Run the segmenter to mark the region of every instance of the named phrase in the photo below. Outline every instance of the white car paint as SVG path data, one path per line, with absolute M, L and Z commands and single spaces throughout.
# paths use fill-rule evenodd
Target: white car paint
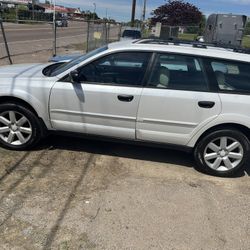
M 57 82 L 52 89 L 50 103 L 50 113 L 52 125 L 55 129 L 82 133 L 116 137 L 131 140 L 135 140 L 135 133 L 136 119 L 142 88 L 137 88 L 91 84 L 73 84 L 69 82 Z M 118 95 L 130 95 L 134 96 L 133 102 L 122 102 L 118 100 Z
M 218 125 L 229 124 L 238 124 L 250 128 L 250 99 L 249 95 L 229 94 L 222 94 L 222 92 L 219 96 L 221 100 L 222 105 L 222 109 L 220 115 L 213 120 L 208 123 L 198 131 L 192 135 L 190 140 L 187 145 L 187 146 L 192 147 L 196 144 L 196 142 L 202 134 L 210 128 Z
M 166 46 L 150 44 L 144 44 L 133 42 L 117 43 L 109 45 L 109 49 L 84 61 L 55 77 L 45 77 L 41 71 L 48 65 L 38 64 L 31 64 L 0 67 L 0 97 L 15 97 L 25 101 L 32 106 L 49 130 L 59 130 L 109 136 L 133 140 L 141 140 L 175 144 L 193 147 L 201 135 L 210 128 L 217 125 L 228 123 L 240 124 L 250 128 L 250 99 L 248 95 L 224 94 L 201 92 L 142 88 L 122 87 L 93 84 L 81 84 L 59 81 L 72 71 L 104 55 L 115 52 L 128 51 L 142 51 L 178 53 L 190 55 L 205 56 L 214 58 L 227 59 L 246 62 L 250 62 L 250 56 L 245 54 L 230 52 L 225 49 L 213 48 L 205 49 L 171 45 Z M 198 108 L 197 101 L 215 101 L 215 106 L 211 109 L 207 110 Z M 117 95 L 134 95 L 134 100 L 130 103 L 122 103 L 117 100 Z
M 206 124 L 215 119 L 221 112 L 221 102 L 218 93 L 212 93 L 188 91 L 165 89 L 145 88 L 142 93 L 138 114 L 137 123 L 137 139 L 158 142 L 164 143 L 167 142 L 171 144 L 186 145 L 191 138 L 192 134 L 201 129 Z M 211 109 L 205 109 L 198 106 L 198 102 L 203 100 L 215 102 L 215 106 Z
M 50 93 L 52 87 L 58 79 L 56 77 L 50 78 L 46 77 L 42 74 L 42 70 L 48 65 L 42 64 L 23 64 L 19 65 L 6 66 L 0 67 L 0 97 L 15 97 L 26 102 L 32 106 L 36 112 L 43 120 L 48 129 L 52 129 L 49 116 L 49 111 L 48 109 Z

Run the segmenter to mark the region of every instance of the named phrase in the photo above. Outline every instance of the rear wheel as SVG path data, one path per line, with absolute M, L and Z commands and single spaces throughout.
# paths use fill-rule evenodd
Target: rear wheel
M 42 127 L 38 118 L 35 114 L 26 107 L 18 104 L 12 103 L 6 104 L 0 104 L 0 141 L 1 145 L 9 149 L 22 150 L 27 149 L 34 146 L 40 139 L 42 134 Z
M 237 130 L 233 129 L 224 129 L 218 131 L 212 132 L 200 140 L 195 148 L 194 155 L 199 167 L 206 172 L 215 175 L 224 177 L 233 176 L 237 172 L 243 169 L 248 159 L 249 149 L 249 141 L 247 137 L 241 132 Z

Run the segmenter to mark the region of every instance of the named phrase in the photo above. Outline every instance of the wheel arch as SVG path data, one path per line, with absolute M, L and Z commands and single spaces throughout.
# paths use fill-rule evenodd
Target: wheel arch
M 1 96 L 0 99 L 0 104 L 7 103 L 16 103 L 21 104 L 25 106 L 31 110 L 35 115 L 39 117 L 37 111 L 27 102 L 17 97 L 9 96 Z
M 217 130 L 222 129 L 234 129 L 239 131 L 243 133 L 248 139 L 250 142 L 250 128 L 244 125 L 236 123 L 223 123 L 225 124 L 221 124 L 213 126 L 208 129 L 201 134 L 196 141 L 194 147 L 194 149 L 199 142 L 199 141 L 209 134 Z
M 12 96 L 0 96 L 0 104 L 7 103 L 13 103 L 22 105 L 29 109 L 29 110 L 35 114 L 42 123 L 42 127 L 46 130 L 47 130 L 47 127 L 44 121 L 39 115 L 35 108 L 26 101 L 20 98 Z

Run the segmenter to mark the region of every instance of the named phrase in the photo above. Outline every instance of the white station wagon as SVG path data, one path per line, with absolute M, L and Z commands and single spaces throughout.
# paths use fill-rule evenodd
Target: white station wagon
M 160 146 L 179 147 L 183 149 L 192 151 L 199 167 L 210 174 L 221 176 L 230 176 L 247 166 L 249 153 L 250 105 L 250 55 L 245 53 L 237 53 L 227 49 L 195 44 L 173 43 L 162 42 L 148 39 L 129 42 L 114 43 L 86 54 L 66 63 L 46 64 L 33 64 L 6 66 L 0 68 L 0 144 L 8 149 L 23 150 L 32 147 L 49 131 L 60 131 L 120 139 L 137 142 L 144 144 L 152 143 Z

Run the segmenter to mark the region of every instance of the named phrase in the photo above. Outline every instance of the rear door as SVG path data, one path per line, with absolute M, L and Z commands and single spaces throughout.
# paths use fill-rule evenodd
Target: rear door
M 157 55 L 147 87 L 143 89 L 142 95 L 139 107 L 137 121 L 136 134 L 137 140 L 142 140 L 173 144 L 182 145 L 186 145 L 195 133 L 203 126 L 217 117 L 221 111 L 221 102 L 218 93 L 209 92 L 209 85 L 202 60 L 196 57 L 174 54 L 168 54 L 162 53 Z

